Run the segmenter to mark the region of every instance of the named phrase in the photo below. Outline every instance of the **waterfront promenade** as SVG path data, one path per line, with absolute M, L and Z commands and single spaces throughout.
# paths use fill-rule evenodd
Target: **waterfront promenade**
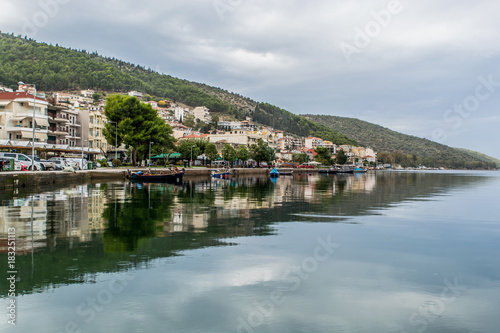
M 78 183 L 90 181 L 113 181 L 126 180 L 127 172 L 127 168 L 101 168 L 94 170 L 82 170 L 73 172 L 55 171 L 14 171 L 0 172 L 0 189 L 21 188 L 45 185 L 56 185 L 72 183 Z M 235 168 L 231 170 L 231 176 L 239 177 L 254 176 L 266 176 L 270 170 L 266 168 Z M 209 178 L 211 174 L 211 168 L 196 168 L 187 168 L 184 178 L 185 180 L 204 178 Z M 317 173 L 319 169 L 277 169 L 281 171 L 288 170 L 294 170 L 294 173 Z M 151 172 L 166 172 L 166 168 L 152 168 Z M 128 168 L 135 172 L 140 170 L 147 171 L 148 169 L 143 167 L 139 168 Z

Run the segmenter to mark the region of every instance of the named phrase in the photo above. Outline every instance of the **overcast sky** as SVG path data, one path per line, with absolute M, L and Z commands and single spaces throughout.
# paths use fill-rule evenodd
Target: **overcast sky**
M 500 0 L 353 0 L 174 0 L 155 1 L 107 0 L 0 0 L 0 31 L 29 36 L 40 41 L 78 49 L 84 49 L 138 64 L 172 76 L 208 84 L 279 106 L 297 114 L 311 113 L 354 117 L 381 125 L 404 133 L 426 138 L 452 146 L 472 149 L 500 158 L 500 45 L 498 38 L 500 31 Z

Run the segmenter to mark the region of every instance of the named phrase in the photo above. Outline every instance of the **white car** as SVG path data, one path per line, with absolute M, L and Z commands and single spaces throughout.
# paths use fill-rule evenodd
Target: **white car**
M 38 162 L 36 161 L 32 161 L 32 159 L 28 156 L 24 154 L 18 153 L 0 152 L 0 157 L 4 157 L 13 158 L 15 161 L 15 170 L 21 170 L 20 164 L 23 163 L 28 170 L 32 170 L 32 168 L 39 171 L 43 169 L 42 165 Z

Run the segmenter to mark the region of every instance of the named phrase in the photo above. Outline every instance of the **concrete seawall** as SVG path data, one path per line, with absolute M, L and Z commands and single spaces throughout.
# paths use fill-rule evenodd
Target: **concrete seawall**
M 87 170 L 77 171 L 73 173 L 69 172 L 55 171 L 18 171 L 0 172 L 0 189 L 21 188 L 45 185 L 60 185 L 72 183 L 81 183 L 99 180 L 104 181 L 125 181 L 127 178 L 127 169 L 119 168 L 121 169 L 109 169 Z M 231 176 L 239 177 L 266 176 L 270 170 L 266 168 L 236 168 L 231 170 Z M 209 178 L 211 174 L 211 169 L 207 168 L 195 168 L 193 169 L 186 169 L 184 179 L 188 180 L 204 178 Z M 317 173 L 318 169 L 277 169 L 280 171 L 288 171 L 293 170 L 293 173 Z M 150 170 L 159 173 L 166 172 L 165 168 L 152 169 Z M 132 171 L 136 172 L 140 170 L 146 172 L 148 168 L 133 168 Z

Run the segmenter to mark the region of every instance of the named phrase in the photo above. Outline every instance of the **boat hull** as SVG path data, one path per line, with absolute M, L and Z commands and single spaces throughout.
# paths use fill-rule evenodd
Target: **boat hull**
M 140 175 L 134 174 L 130 175 L 130 180 L 133 182 L 138 182 L 161 183 L 182 184 L 183 177 L 184 173 L 180 172 L 181 173 L 169 174 L 150 175 L 144 174 L 146 175 Z

